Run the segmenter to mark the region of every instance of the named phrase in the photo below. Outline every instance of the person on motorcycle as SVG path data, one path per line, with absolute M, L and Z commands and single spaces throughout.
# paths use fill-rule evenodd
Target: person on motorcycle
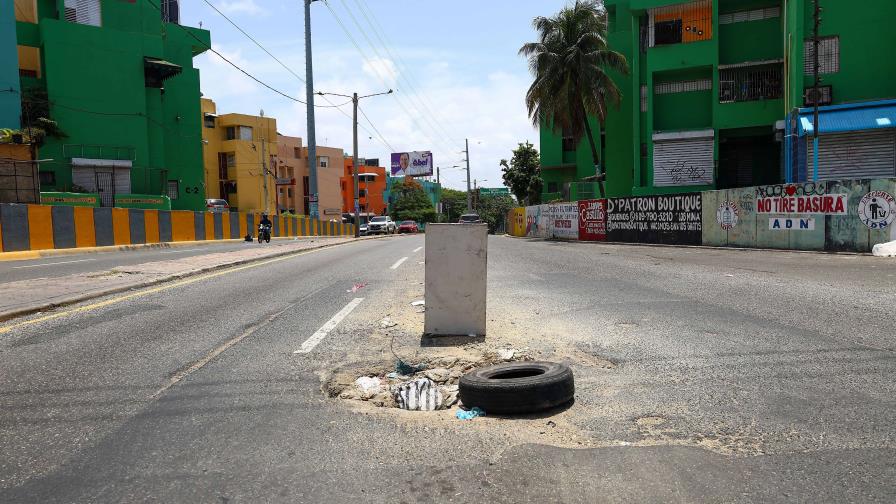
M 261 217 L 260 224 L 261 225 L 263 225 L 267 227 L 272 227 L 272 222 L 267 215 L 267 214 L 263 213 Z

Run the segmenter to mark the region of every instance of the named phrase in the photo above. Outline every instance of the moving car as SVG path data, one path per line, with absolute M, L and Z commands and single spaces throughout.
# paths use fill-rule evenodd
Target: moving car
M 419 233 L 419 228 L 416 222 L 412 220 L 407 220 L 401 222 L 398 227 L 398 233 Z
M 230 210 L 229 204 L 226 200 L 222 199 L 206 199 L 206 206 L 208 211 L 215 213 L 224 213 Z
M 394 234 L 397 230 L 397 226 L 390 216 L 377 216 L 370 219 L 367 231 L 368 234 Z
M 464 214 L 459 217 L 458 223 L 483 223 L 483 222 L 479 215 L 470 213 L 472 214 Z

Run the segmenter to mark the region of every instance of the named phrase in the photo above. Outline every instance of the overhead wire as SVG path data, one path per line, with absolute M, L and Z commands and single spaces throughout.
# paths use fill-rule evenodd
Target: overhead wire
M 380 42 L 392 61 L 396 62 L 401 70 L 403 66 L 404 71 L 399 71 L 398 78 L 403 79 L 411 90 L 413 95 L 428 113 L 428 116 L 442 132 L 450 142 L 457 145 L 461 145 L 461 143 L 454 139 L 446 128 L 438 121 L 437 116 L 427 102 L 429 102 L 425 94 L 419 93 L 413 82 L 413 74 L 407 70 L 410 67 L 404 61 L 398 53 L 397 57 L 390 49 L 386 39 L 385 32 L 375 15 L 370 9 L 365 7 L 361 1 L 357 0 L 353 0 L 358 7 L 359 11 L 372 29 L 373 33 Z
M 362 49 L 357 41 L 330 5 L 328 1 L 324 0 L 324 4 L 330 12 L 347 37 L 357 50 L 364 60 L 371 61 L 366 52 Z M 434 144 L 441 143 L 435 139 L 440 138 L 440 134 L 434 137 L 424 130 L 402 101 L 396 95 L 396 101 L 404 110 L 412 122 L 414 122 L 419 130 L 428 140 Z M 374 65 L 373 72 L 376 77 L 385 87 L 389 85 L 380 74 L 379 70 Z M 349 12 L 362 34 L 366 35 L 363 29 L 354 17 Z
M 307 87 L 307 81 L 291 68 L 278 58 L 228 16 L 208 0 L 202 0 L 208 5 L 269 56 Z M 352 117 L 340 107 L 352 102 L 350 101 L 337 105 L 335 104 L 325 96 L 322 97 L 329 105 L 319 105 L 315 104 L 315 108 L 335 108 L 340 111 L 343 115 L 350 119 Z M 373 133 L 361 124 L 361 128 L 373 138 Z M 387 145 L 389 144 L 380 133 L 381 138 L 376 138 Z M 307 105 L 305 101 L 297 100 L 301 103 Z

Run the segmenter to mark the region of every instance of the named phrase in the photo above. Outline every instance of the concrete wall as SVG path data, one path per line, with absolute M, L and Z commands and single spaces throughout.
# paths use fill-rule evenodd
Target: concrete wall
M 604 240 L 614 242 L 722 246 L 800 250 L 869 252 L 875 244 L 896 240 L 896 179 L 877 179 L 770 185 L 688 194 L 617 198 L 578 202 L 578 216 L 574 217 L 557 205 L 542 205 L 512 209 L 508 215 L 510 234 L 516 236 L 589 240 Z M 571 235 L 565 221 L 578 219 L 578 236 Z M 526 225 L 517 225 L 522 217 Z
M 250 231 L 254 237 L 259 216 L 249 213 L 222 213 L 114 208 L 102 208 L 36 205 L 0 204 L 0 252 L 107 246 L 122 246 L 169 242 L 241 239 Z M 354 234 L 354 226 L 337 222 L 314 221 L 302 216 L 277 216 L 273 218 L 273 237 L 316 236 L 349 236 Z

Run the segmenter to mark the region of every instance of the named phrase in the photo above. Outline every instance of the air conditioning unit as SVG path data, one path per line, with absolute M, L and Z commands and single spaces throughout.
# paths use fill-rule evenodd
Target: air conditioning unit
M 827 85 L 818 87 L 818 98 L 817 103 L 819 106 L 830 105 L 832 102 L 832 85 Z M 809 107 L 814 106 L 816 103 L 814 87 L 807 87 L 804 91 L 804 106 Z

